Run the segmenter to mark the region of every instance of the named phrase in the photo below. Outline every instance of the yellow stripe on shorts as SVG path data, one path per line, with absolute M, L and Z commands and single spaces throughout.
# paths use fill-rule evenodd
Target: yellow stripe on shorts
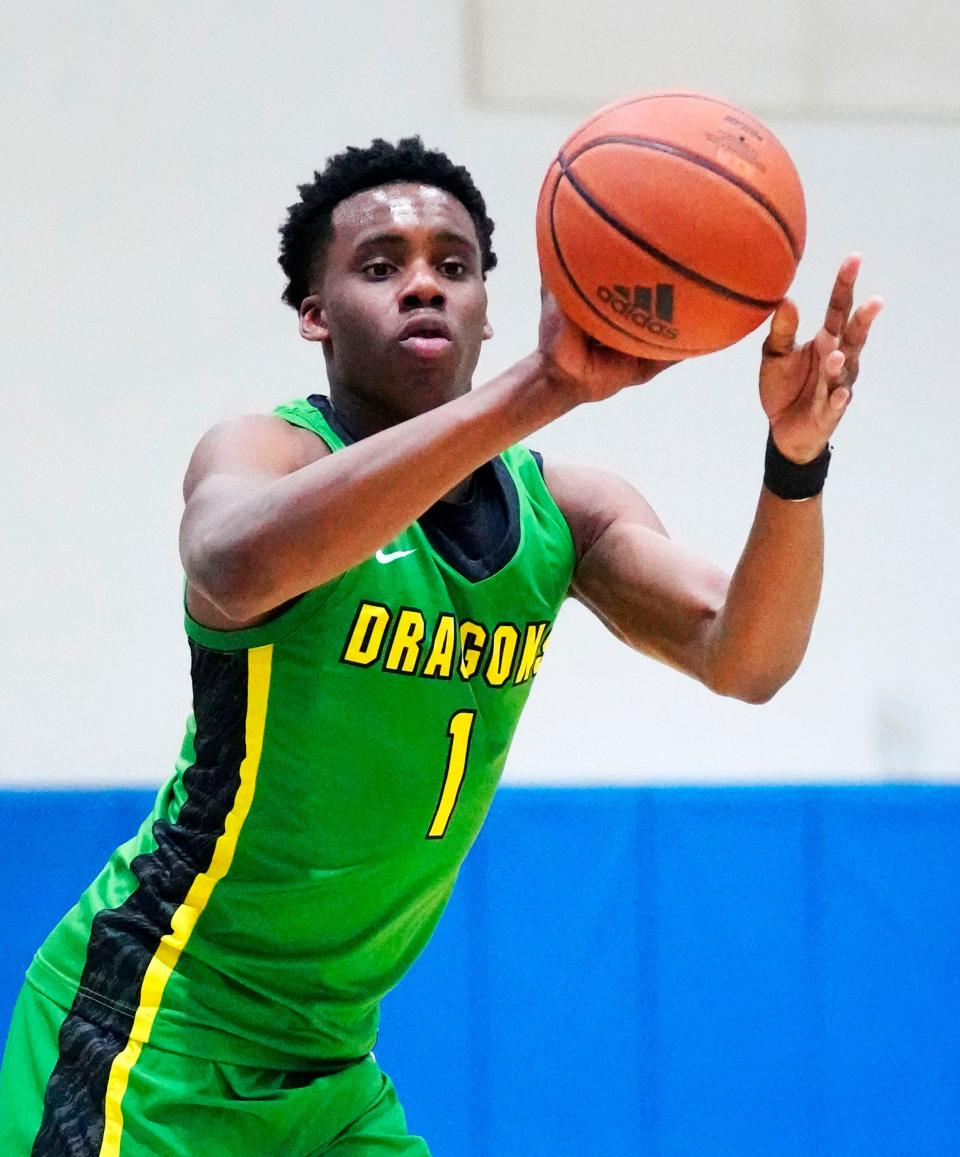
M 127 1088 L 129 1075 L 150 1035 L 168 981 L 217 883 L 229 871 L 242 827 L 252 804 L 260 761 L 265 727 L 273 648 L 269 645 L 248 650 L 247 709 L 245 723 L 245 755 L 239 770 L 240 784 L 232 808 L 226 817 L 224 831 L 217 840 L 209 869 L 196 877 L 185 899 L 175 912 L 171 922 L 171 932 L 164 935 L 145 972 L 140 999 L 127 1045 L 111 1064 L 105 1099 L 105 1127 L 99 1157 L 119 1157 L 123 1128 L 122 1101 Z

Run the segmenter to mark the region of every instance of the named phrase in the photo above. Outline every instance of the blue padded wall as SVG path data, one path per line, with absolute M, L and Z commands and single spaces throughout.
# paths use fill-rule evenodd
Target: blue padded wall
M 427 1135 L 437 1157 L 644 1155 L 663 1157 L 957 1157 L 960 1140 L 960 787 L 869 788 L 502 789 L 434 940 L 405 982 L 386 1000 L 377 1057 L 398 1084 L 412 1128 Z M 8 835 L 0 848 L 0 1031 L 4 1032 L 20 978 L 36 945 L 117 843 L 129 836 L 153 800 L 150 792 L 0 792 L 0 821 Z

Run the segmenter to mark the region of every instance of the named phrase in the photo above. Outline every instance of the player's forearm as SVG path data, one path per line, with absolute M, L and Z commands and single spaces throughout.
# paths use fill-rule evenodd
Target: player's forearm
M 732 578 L 722 610 L 708 626 L 704 659 L 703 679 L 713 690 L 752 702 L 765 702 L 795 673 L 805 653 L 819 601 L 823 570 L 823 537 L 822 500 L 820 496 L 799 502 L 784 501 L 763 489 L 749 538 Z
M 519 363 L 477 390 L 424 414 L 380 432 L 266 485 L 228 511 L 206 537 L 203 558 L 190 579 L 231 618 L 244 619 L 261 614 L 351 568 L 385 544 L 481 464 L 568 410 L 574 404 L 548 382 L 535 355 Z

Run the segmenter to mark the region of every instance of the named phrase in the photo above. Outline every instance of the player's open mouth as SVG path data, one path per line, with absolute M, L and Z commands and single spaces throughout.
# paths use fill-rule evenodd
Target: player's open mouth
M 398 336 L 400 345 L 418 357 L 433 358 L 440 356 L 448 350 L 452 343 L 451 331 L 446 321 L 438 318 L 421 317 L 409 319 L 401 329 Z
M 440 356 L 450 347 L 451 343 L 449 339 L 440 337 L 412 336 L 399 342 L 402 347 L 421 357 L 430 358 Z

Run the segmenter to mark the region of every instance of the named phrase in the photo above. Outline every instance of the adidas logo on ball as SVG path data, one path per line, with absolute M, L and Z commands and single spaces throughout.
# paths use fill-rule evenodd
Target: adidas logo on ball
M 597 297 L 615 313 L 629 320 L 640 328 L 664 338 L 675 339 L 679 332 L 666 323 L 673 321 L 673 296 L 674 288 L 672 284 L 659 283 L 655 287 L 636 285 L 632 287 L 616 284 L 611 287 L 600 285 L 596 292 Z

